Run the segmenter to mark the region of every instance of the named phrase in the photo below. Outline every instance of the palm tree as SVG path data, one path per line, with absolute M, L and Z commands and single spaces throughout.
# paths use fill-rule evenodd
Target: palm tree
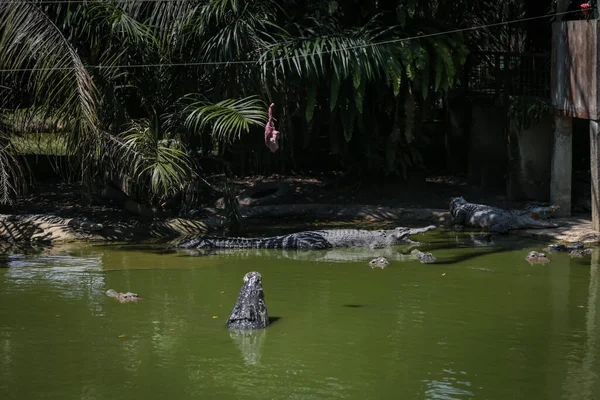
M 212 125 L 209 120 L 218 120 L 214 127 L 221 134 L 213 136 L 217 141 L 227 137 L 222 129 L 229 129 L 237 134 L 265 121 L 266 114 L 258 99 L 214 104 L 209 101 L 182 105 L 177 98 L 206 87 L 202 76 L 188 70 L 183 74 L 171 67 L 143 67 L 132 70 L 128 65 L 169 64 L 181 59 L 187 50 L 182 43 L 187 12 L 194 12 L 200 2 L 156 2 L 146 8 L 132 2 L 97 2 L 57 5 L 33 1 L 0 3 L 0 19 L 6 22 L 0 28 L 0 61 L 4 121 L 11 121 L 11 109 L 26 108 L 45 120 L 59 121 L 69 134 L 65 136 L 71 157 L 81 168 L 83 179 L 92 182 L 133 178 L 141 199 L 159 201 L 185 185 L 196 172 L 185 142 L 185 134 L 201 134 L 197 127 L 210 131 Z M 5 124 L 0 127 L 0 200 L 8 201 L 10 193 L 15 194 L 23 174 L 10 143 L 10 130 Z M 207 119 L 201 123 L 191 124 L 194 128 L 185 130 L 186 113 L 193 114 L 192 120 Z M 100 64 L 107 68 L 87 69 L 83 63 Z M 196 78 L 202 84 L 189 87 L 188 83 Z
M 275 102 L 279 111 L 277 122 L 285 140 L 282 156 L 291 157 L 290 147 L 296 137 L 303 137 L 306 145 L 318 131 L 328 130 L 330 152 L 337 158 L 364 162 L 385 173 L 406 174 L 410 166 L 420 161 L 417 149 L 419 111 L 433 107 L 455 83 L 468 51 L 461 34 L 439 35 L 449 25 L 431 20 L 431 15 L 449 5 L 449 1 L 423 2 L 371 1 L 361 2 L 361 12 L 355 12 L 356 1 L 197 0 L 140 2 L 120 0 L 51 4 L 38 0 L 0 3 L 0 89 L 4 103 L 0 105 L 4 116 L 14 115 L 14 109 L 26 108 L 45 120 L 60 121 L 72 160 L 80 167 L 82 179 L 90 183 L 133 181 L 137 198 L 155 204 L 185 188 L 196 174 L 195 155 L 216 150 L 225 155 L 242 136 L 266 121 L 266 104 Z M 23 169 L 13 168 L 10 129 L 0 125 L 0 186 L 5 200 L 17 187 Z

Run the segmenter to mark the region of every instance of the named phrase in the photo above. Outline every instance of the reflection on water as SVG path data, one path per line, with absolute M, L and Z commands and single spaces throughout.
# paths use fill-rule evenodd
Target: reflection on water
M 437 257 L 439 251 L 461 248 L 470 250 L 462 253 L 446 252 L 447 256 L 438 259 L 438 264 L 451 264 L 471 258 L 475 258 L 489 254 L 522 248 L 527 246 L 522 239 L 509 236 L 501 236 L 493 239 L 488 235 L 476 233 L 464 233 L 452 234 L 435 232 L 419 235 L 419 239 L 427 242 L 419 244 L 406 244 L 401 246 L 375 249 L 367 248 L 338 248 L 314 251 L 300 250 L 233 249 L 179 249 L 178 253 L 185 256 L 229 258 L 246 259 L 250 257 L 257 257 L 273 259 L 285 259 L 300 260 L 310 262 L 340 263 L 357 262 L 367 262 L 376 257 L 384 257 L 391 261 L 401 262 L 416 261 L 410 254 L 412 249 L 419 248 L 424 251 L 433 251 Z M 144 248 L 140 246 L 135 246 L 136 249 L 153 253 L 164 252 L 153 247 Z
M 267 330 L 250 331 L 234 330 L 230 331 L 230 335 L 240 352 L 246 365 L 255 365 L 259 364 L 264 343 L 266 338 Z
M 599 279 L 598 264 L 598 252 L 595 252 L 592 257 L 592 264 L 590 269 L 589 292 L 585 315 L 585 334 L 581 335 L 586 337 L 581 346 L 578 346 L 577 351 L 569 357 L 567 377 L 565 384 L 565 392 L 567 399 L 597 399 L 598 392 L 594 385 L 597 385 L 599 372 L 597 367 L 596 356 L 598 353 L 597 336 L 598 322 L 597 312 L 599 299 L 598 292 Z M 577 353 L 583 353 L 583 358 L 578 357 Z
M 474 396 L 474 392 L 470 391 L 471 384 L 467 379 L 467 373 L 463 371 L 456 372 L 449 368 L 443 370 L 439 379 L 425 380 L 426 388 L 425 393 L 427 399 L 453 400 L 457 400 L 467 398 Z
M 551 264 L 531 266 L 522 259 L 529 250 L 541 250 L 545 245 L 507 236 L 490 240 L 465 234 L 437 233 L 420 247 L 435 254 L 443 263 L 424 265 L 407 258 L 411 246 L 388 249 L 342 249 L 314 252 L 248 250 L 191 257 L 185 252 L 163 252 L 160 246 L 70 246 L 8 256 L 0 274 L 0 399 L 50 398 L 129 399 L 255 398 L 308 399 L 356 398 L 493 399 L 600 399 L 599 363 L 598 252 L 590 258 L 573 260 L 565 254 L 553 254 Z M 282 317 L 265 330 L 252 332 L 229 331 L 223 326 L 238 296 L 240 279 L 251 269 L 261 272 L 269 314 Z M 144 298 L 138 302 L 122 304 L 104 294 L 110 288 L 123 292 L 134 291 Z M 390 268 L 373 270 L 365 263 L 376 255 L 386 255 L 392 262 Z
M 43 283 L 53 288 L 57 296 L 76 300 L 87 299 L 88 306 L 100 314 L 102 313 L 101 306 L 97 300 L 101 294 L 105 292 L 104 276 L 102 272 L 102 266 L 101 255 L 93 254 L 83 257 L 68 255 L 35 255 L 13 254 L 9 255 L 8 268 L 3 276 L 11 282 L 11 290 L 31 291 L 31 283 Z

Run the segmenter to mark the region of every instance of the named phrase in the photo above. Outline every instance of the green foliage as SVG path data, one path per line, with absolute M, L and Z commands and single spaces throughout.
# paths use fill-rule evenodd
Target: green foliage
M 25 89 L 31 96 L 32 100 L 28 106 L 42 119 L 52 118 L 62 121 L 65 127 L 73 132 L 66 144 L 72 153 L 85 160 L 93 157 L 94 153 L 89 151 L 101 137 L 97 129 L 98 118 L 94 83 L 74 48 L 46 13 L 30 2 L 14 2 L 12 3 L 0 3 L 0 18 L 3 22 L 0 26 L 0 69 L 6 70 L 0 78 L 3 88 L 0 99 L 14 104 L 13 94 Z M 10 131 L 0 126 L 0 202 L 7 202 L 11 196 L 24 186 L 25 181 L 24 177 L 25 165 L 14 156 L 16 150 L 10 143 Z M 0 107 L 6 107 L 7 103 L 0 103 Z
M 374 110 L 364 106 L 367 101 L 381 102 L 381 98 L 389 98 L 393 102 L 403 103 L 408 86 L 418 99 L 425 100 L 432 94 L 438 97 L 443 96 L 455 83 L 458 72 L 465 63 L 468 52 L 460 34 L 435 35 L 438 31 L 419 19 L 415 2 L 409 2 L 396 9 L 400 25 L 385 25 L 380 15 L 373 16 L 360 26 L 345 26 L 333 15 L 326 17 L 308 17 L 285 28 L 291 37 L 270 46 L 260 56 L 263 80 L 276 86 L 276 90 L 286 91 L 289 97 L 294 98 L 293 90 L 299 84 L 306 88 L 305 110 L 301 110 L 308 127 L 315 121 L 328 121 L 330 129 L 340 131 L 346 141 L 351 141 L 355 134 L 368 135 L 372 125 L 358 123 L 357 116 L 376 122 L 382 117 L 388 119 L 379 109 Z M 416 130 L 412 125 L 415 120 L 407 121 L 406 130 L 412 135 Z M 317 107 L 318 99 L 328 99 L 329 107 Z M 400 169 L 406 168 L 415 163 L 398 161 Z M 377 115 L 366 116 L 362 113 L 373 113 Z M 287 84 L 276 85 L 279 81 Z
M 306 109 L 305 116 L 307 123 L 310 123 L 313 117 L 314 111 L 316 104 L 317 85 L 318 81 L 315 77 L 308 82 L 308 88 L 306 105 Z
M 219 143 L 231 143 L 240 138 L 243 132 L 248 133 L 251 125 L 265 125 L 267 117 L 265 110 L 265 104 L 255 96 L 251 96 L 240 100 L 230 99 L 213 104 L 204 100 L 194 101 L 183 109 L 184 116 L 186 114 L 185 123 L 186 127 L 196 132 L 200 132 L 210 125 L 211 127 L 211 134 L 214 140 Z M 189 95 L 185 99 L 195 99 L 198 95 Z
M 181 190 L 190 179 L 194 171 L 191 159 L 187 153 L 181 141 L 168 132 L 163 132 L 158 116 L 151 119 L 143 119 L 131 122 L 129 128 L 122 135 L 124 143 L 127 147 L 130 163 L 126 164 L 126 172 L 142 184 L 148 184 L 151 196 L 159 199 L 163 199 Z
M 241 100 L 195 101 L 185 94 L 205 87 L 190 82 L 208 83 L 203 74 L 176 71 L 168 67 L 157 68 L 151 65 L 186 58 L 195 61 L 188 53 L 200 36 L 191 36 L 189 26 L 213 10 L 225 6 L 229 2 L 191 2 L 156 2 L 140 8 L 131 2 L 110 1 L 38 7 L 35 1 L 0 4 L 0 19 L 4 21 L 0 29 L 0 69 L 27 71 L 0 74 L 1 90 L 9 95 L 6 99 L 14 103 L 10 96 L 18 88 L 30 92 L 34 102 L 25 106 L 41 120 L 60 120 L 65 132 L 62 153 L 69 154 L 71 159 L 84 167 L 84 177 L 94 179 L 105 176 L 118 180 L 128 176 L 136 180 L 143 197 L 150 199 L 174 195 L 194 173 L 193 164 L 188 154 L 188 137 L 172 133 L 182 131 L 187 124 L 210 134 L 215 142 L 233 142 L 254 125 L 264 125 L 266 114 L 264 103 L 253 96 Z M 31 135 L 8 142 L 0 151 L 0 161 L 12 161 L 6 165 L 0 165 L 0 188 L 17 188 L 2 180 L 3 173 L 17 181 L 26 182 L 19 173 L 22 169 L 11 155 L 20 151 L 29 151 Z M 85 59 L 92 64 L 102 64 L 108 68 L 89 70 L 84 67 Z M 127 64 L 151 64 L 147 67 L 127 68 Z M 0 128 L 0 138 L 10 136 L 9 130 Z M 202 44 L 206 54 L 214 40 Z M 176 102 L 181 96 L 193 102 Z M 157 113 L 163 115 L 163 122 L 156 117 Z M 5 191 L 0 198 L 9 196 Z
M 105 28 L 111 41 L 118 41 L 122 44 L 124 40 L 127 44 L 147 46 L 155 43 L 156 41 L 151 27 L 135 19 L 116 3 L 92 2 L 88 8 L 89 18 L 90 22 L 84 26 L 85 32 L 90 36 L 94 34 L 91 30 L 99 26 Z
M 262 129 L 266 120 L 266 104 L 276 101 L 280 118 L 277 122 L 283 138 L 293 138 L 295 133 L 307 136 L 327 124 L 332 139 L 369 140 L 372 135 L 381 135 L 382 142 L 388 137 L 394 108 L 404 105 L 408 93 L 413 93 L 414 106 L 400 128 L 405 134 L 418 135 L 416 112 L 426 99 L 439 99 L 455 84 L 468 53 L 461 34 L 438 34 L 451 27 L 430 17 L 440 9 L 454 16 L 451 1 L 440 1 L 433 5 L 412 0 L 400 2 L 365 1 L 358 13 L 354 1 L 337 0 L 336 5 L 315 1 L 283 3 L 272 0 L 215 0 L 161 1 L 144 3 L 112 0 L 62 4 L 42 4 L 36 0 L 0 3 L 0 68 L 23 72 L 0 72 L 0 111 L 25 107 L 46 121 L 59 121 L 65 136 L 66 153 L 84 170 L 84 179 L 134 178 L 148 200 L 175 194 L 194 174 L 194 165 L 189 155 L 198 150 L 207 155 L 206 142 L 223 150 L 254 129 Z M 8 130 L 0 126 L 0 190 L 12 187 L 2 183 L 2 174 L 16 178 L 22 169 L 9 169 L 15 149 Z M 414 164 L 404 142 L 398 140 L 396 163 L 389 170 L 405 170 Z M 304 119 L 303 124 L 291 123 L 292 116 Z M 91 69 L 84 65 L 102 65 L 107 68 Z M 459 1 L 456 6 L 466 11 L 465 2 Z
M 337 76 L 337 74 L 333 73 L 331 74 L 330 93 L 330 111 L 332 111 L 336 108 L 337 104 L 338 96 L 339 96 L 341 83 Z
M 521 129 L 527 129 L 533 124 L 537 123 L 540 119 L 547 115 L 550 115 L 552 111 L 552 106 L 549 100 L 537 97 L 519 96 L 510 97 L 509 113 L 509 117 L 518 123 Z

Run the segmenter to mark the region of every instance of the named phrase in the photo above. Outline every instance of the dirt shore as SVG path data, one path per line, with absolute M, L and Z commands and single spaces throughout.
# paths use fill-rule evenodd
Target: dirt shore
M 283 226 L 293 224 L 299 228 L 312 226 L 316 223 L 333 222 L 350 222 L 366 226 L 416 225 L 432 223 L 444 226 L 448 220 L 447 206 L 449 198 L 463 195 L 468 201 L 508 208 L 523 207 L 527 202 L 510 201 L 499 191 L 483 191 L 469 185 L 460 177 L 433 177 L 416 181 L 393 181 L 383 182 L 355 181 L 338 177 L 275 176 L 256 176 L 233 180 L 237 190 L 242 191 L 262 182 L 284 182 L 293 189 L 285 204 L 242 207 L 242 213 L 246 227 L 273 225 Z M 35 191 L 23 196 L 13 205 L 0 208 L 0 240 L 16 242 L 27 240 L 47 241 L 51 243 L 81 241 L 136 241 L 167 237 L 200 235 L 223 227 L 226 221 L 217 215 L 196 219 L 182 218 L 164 213 L 161 217 L 147 218 L 132 215 L 122 208 L 108 201 L 99 199 L 83 199 L 79 185 L 52 182 L 37 185 Z M 600 243 L 600 233 L 591 230 L 590 215 L 578 215 L 572 218 L 556 220 L 561 226 L 555 229 L 523 230 L 515 234 L 550 240 L 571 242 L 580 240 L 589 243 Z M 213 207 L 215 202 L 211 201 L 199 207 Z

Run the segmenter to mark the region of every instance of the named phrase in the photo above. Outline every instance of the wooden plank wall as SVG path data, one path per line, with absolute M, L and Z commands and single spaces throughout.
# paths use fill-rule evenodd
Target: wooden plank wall
M 557 115 L 596 120 L 600 119 L 600 112 L 598 98 L 598 39 L 599 25 L 597 20 L 578 20 L 553 23 L 552 77 L 552 104 Z

